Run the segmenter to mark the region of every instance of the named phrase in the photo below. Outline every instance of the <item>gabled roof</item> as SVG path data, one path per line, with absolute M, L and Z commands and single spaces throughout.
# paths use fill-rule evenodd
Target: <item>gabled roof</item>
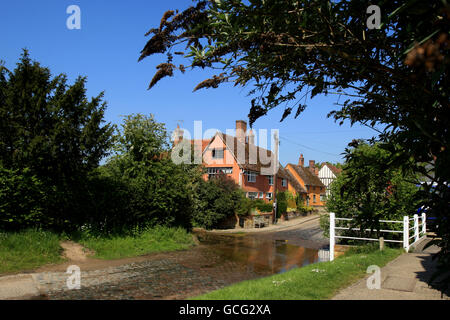
M 288 170 L 284 169 L 280 163 L 279 164 L 279 169 L 277 173 L 277 177 L 280 178 L 290 180 L 290 176 Z
M 331 164 L 327 162 L 323 164 L 322 163 L 322 167 L 324 167 L 326 165 L 336 176 L 340 174 L 342 171 L 342 169 L 340 169 Z
M 289 182 L 294 188 L 298 193 L 307 193 L 306 191 L 292 174 L 289 170 L 284 169 L 284 170 L 288 176 L 288 180 Z
M 325 187 L 324 185 L 316 175 L 311 172 L 308 168 L 303 167 L 293 164 L 287 164 L 292 167 L 304 182 L 306 186 L 307 185 L 312 186 Z
M 256 161 L 251 161 L 257 163 L 250 163 L 249 155 L 250 145 L 247 143 L 243 143 L 239 141 L 236 137 L 232 136 L 219 132 L 217 132 L 215 136 L 211 139 L 209 143 L 213 141 L 216 136 L 220 137 L 228 149 L 232 154 L 238 164 L 242 169 L 251 171 L 260 172 L 262 168 L 270 168 L 270 163 L 268 164 L 263 163 L 260 158 L 260 154 L 265 154 L 267 158 L 274 157 L 273 153 L 269 150 L 260 147 L 255 145 L 254 147 L 256 151 Z M 238 156 L 238 150 L 244 150 L 244 161 L 239 162 Z M 231 142 L 231 147 L 226 143 Z M 205 148 L 203 151 L 207 150 Z
M 212 140 L 213 138 L 209 139 L 197 140 L 190 140 L 191 144 L 192 145 L 193 145 L 199 141 L 201 141 L 202 151 L 202 153 Z

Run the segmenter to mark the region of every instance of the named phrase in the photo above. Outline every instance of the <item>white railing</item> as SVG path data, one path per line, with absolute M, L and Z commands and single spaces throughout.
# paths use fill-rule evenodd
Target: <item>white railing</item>
M 404 216 L 403 221 L 389 220 L 379 220 L 379 222 L 386 223 L 393 223 L 391 224 L 399 223 L 403 224 L 403 230 L 380 229 L 379 232 L 388 233 L 403 233 L 403 240 L 393 240 L 385 239 L 384 242 L 401 243 L 406 252 L 407 252 L 412 245 L 426 236 L 426 214 L 422 213 L 421 217 L 416 214 L 411 218 Z M 334 256 L 336 239 L 350 239 L 368 241 L 379 241 L 381 239 L 360 237 L 355 237 L 336 235 L 336 230 L 340 230 L 371 231 L 371 229 L 367 229 L 361 230 L 358 228 L 336 227 L 336 221 L 352 221 L 354 218 L 336 218 L 335 213 L 331 212 L 330 215 L 330 235 L 329 233 L 330 241 L 330 261 L 334 260 Z M 410 230 L 414 230 L 412 236 L 409 236 Z M 410 228 L 410 222 L 413 221 L 413 226 Z M 410 242 L 414 237 L 414 241 L 410 243 Z

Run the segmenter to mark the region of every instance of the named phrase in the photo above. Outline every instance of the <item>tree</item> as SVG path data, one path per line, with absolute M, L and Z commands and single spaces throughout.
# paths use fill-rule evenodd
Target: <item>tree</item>
M 23 180 L 39 181 L 41 191 L 45 193 L 45 202 L 39 201 L 44 207 L 39 209 L 46 218 L 40 220 L 39 224 L 48 224 L 60 228 L 77 224 L 81 221 L 84 210 L 84 188 L 88 174 L 98 166 L 100 160 L 108 154 L 111 143 L 112 125 L 104 123 L 103 119 L 106 103 L 102 102 L 103 92 L 89 101 L 86 96 L 86 78 L 78 77 L 73 85 L 68 85 L 66 76 L 62 74 L 52 78 L 50 70 L 31 60 L 25 49 L 21 58 L 12 72 L 0 64 L 0 166 L 18 175 L 23 175 Z M 30 219 L 28 225 L 38 221 Z M 26 194 L 20 194 L 25 198 Z
M 127 200 L 120 205 L 120 212 L 111 207 L 113 215 L 104 210 L 96 213 L 101 217 L 92 220 L 97 224 L 96 229 L 121 232 L 124 228 L 154 225 L 182 226 L 190 229 L 193 209 L 194 186 L 200 178 L 200 172 L 195 165 L 176 164 L 171 161 L 167 133 L 164 124 L 156 122 L 153 115 L 132 114 L 126 117 L 123 124 L 121 130 L 117 130 L 114 140 L 115 155 L 108 160 L 101 173 L 109 182 L 115 182 L 117 193 L 109 197 Z
M 387 239 L 394 235 L 380 233 L 380 229 L 396 227 L 391 225 L 385 226 L 378 220 L 395 220 L 402 221 L 404 215 L 411 215 L 417 212 L 421 205 L 422 199 L 418 185 L 420 180 L 418 176 L 411 172 L 402 172 L 399 168 L 395 168 L 388 164 L 392 154 L 383 148 L 383 145 L 377 144 L 370 145 L 363 142 L 354 142 L 351 148 L 346 150 L 346 161 L 343 171 L 331 185 L 331 193 L 327 201 L 327 211 L 336 213 L 339 217 L 355 218 L 352 228 L 371 229 L 371 233 L 363 232 L 356 232 L 359 237 L 378 237 L 382 236 Z M 325 225 L 322 220 L 322 227 L 328 230 L 328 224 Z M 349 234 L 355 234 L 355 232 L 349 232 Z
M 248 1 L 230 0 L 200 1 L 195 5 L 181 12 L 168 11 L 163 15 L 159 27 L 150 30 L 147 34 L 152 36 L 141 52 L 140 60 L 157 53 L 167 53 L 167 60 L 157 66 L 157 71 L 150 83 L 149 89 L 165 76 L 172 76 L 175 70 L 183 72 L 189 67 L 219 70 L 215 76 L 198 84 L 194 89 L 215 88 L 225 82 L 232 82 L 236 85 L 254 87 L 250 92 L 254 97 L 249 112 L 250 124 L 284 102 L 285 108 L 281 121 L 294 111 L 297 118 L 305 108 L 307 96 L 313 97 L 319 94 L 335 94 L 348 98 L 330 115 L 341 123 L 346 120 L 382 129 L 377 139 L 386 143 L 393 155 L 389 163 L 395 167 L 407 166 L 429 178 L 435 187 L 428 187 L 426 204 L 440 221 L 438 232 L 440 250 L 439 254 L 440 270 L 450 269 L 450 191 L 448 185 L 450 178 L 449 118 L 450 114 L 449 52 L 450 8 L 445 0 L 418 1 L 414 0 L 374 1 L 370 4 L 379 5 L 382 13 L 380 29 L 369 29 L 366 24 L 368 3 L 356 0 L 338 1 L 321 0 L 317 1 L 253 0 Z M 174 54 L 181 54 L 188 59 L 188 64 L 175 65 Z M 178 46 L 186 44 L 186 54 Z M 450 276 L 444 280 L 449 285 Z

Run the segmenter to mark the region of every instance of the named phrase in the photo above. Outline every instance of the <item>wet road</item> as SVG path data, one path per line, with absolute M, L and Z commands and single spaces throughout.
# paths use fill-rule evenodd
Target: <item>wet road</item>
M 218 234 L 202 233 L 197 235 L 201 244 L 191 250 L 158 254 L 153 257 L 149 255 L 147 260 L 108 268 L 100 270 L 82 271 L 81 278 L 81 289 L 75 290 L 62 290 L 65 286 L 66 273 L 52 274 L 52 280 L 47 284 L 44 279 L 41 284 L 42 298 L 47 299 L 183 299 L 223 287 L 239 281 L 247 280 L 282 272 L 319 261 L 318 249 L 329 243 L 323 238 L 317 219 L 300 225 L 267 232 L 260 232 L 249 235 L 235 234 Z

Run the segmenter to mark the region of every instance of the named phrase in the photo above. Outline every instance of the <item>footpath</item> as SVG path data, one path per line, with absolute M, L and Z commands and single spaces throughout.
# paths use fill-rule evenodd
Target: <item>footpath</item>
M 435 246 L 431 246 L 423 250 L 424 243 L 420 248 L 416 248 L 413 253 L 405 253 L 390 262 L 381 269 L 381 289 L 369 289 L 367 285 L 367 281 L 371 274 L 347 288 L 342 290 L 331 299 L 335 300 L 450 300 L 449 296 L 440 292 L 432 286 L 427 285 L 436 265 L 436 261 L 432 261 L 432 255 L 440 249 Z
M 298 227 L 300 225 L 311 221 L 318 220 L 321 216 L 318 214 L 311 214 L 311 215 L 293 218 L 289 220 L 282 221 L 280 220 L 275 224 L 266 227 L 258 228 L 245 228 L 223 229 L 214 229 L 206 232 L 215 233 L 224 233 L 231 234 L 235 233 L 236 234 L 243 233 L 248 234 L 268 232 L 272 232 L 285 230 Z

